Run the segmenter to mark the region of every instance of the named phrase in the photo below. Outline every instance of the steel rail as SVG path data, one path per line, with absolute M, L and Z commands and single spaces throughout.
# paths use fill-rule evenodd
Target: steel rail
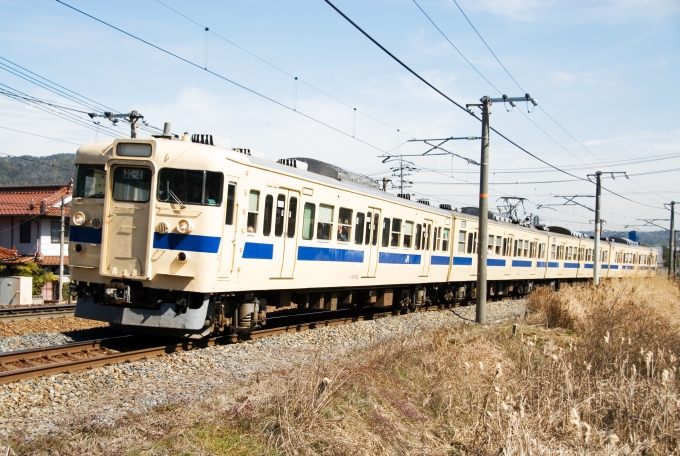
M 151 358 L 163 355 L 223 344 L 256 339 L 279 334 L 303 331 L 399 315 L 401 311 L 367 308 L 360 312 L 354 312 L 338 318 L 324 318 L 334 312 L 319 311 L 321 319 L 302 322 L 293 322 L 299 315 L 283 316 L 270 318 L 269 322 L 276 321 L 271 327 L 266 326 L 248 333 L 229 335 L 223 335 L 202 339 L 176 339 L 153 337 L 142 335 L 129 335 L 62 345 L 0 353 L 0 385 L 14 382 L 20 380 L 75 371 Z M 431 305 L 416 309 L 416 311 L 434 311 L 443 309 L 443 306 Z M 311 318 L 316 313 L 305 313 L 304 317 Z
M 67 304 L 65 305 L 43 306 L 33 306 L 6 308 L 7 309 L 0 308 L 0 322 L 8 322 L 22 320 L 29 320 L 49 318 L 69 317 L 74 315 L 75 308 L 75 304 L 71 305 Z

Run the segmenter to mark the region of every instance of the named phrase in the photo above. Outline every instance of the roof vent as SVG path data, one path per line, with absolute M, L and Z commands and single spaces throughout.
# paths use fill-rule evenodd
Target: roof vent
M 191 142 L 196 143 L 214 146 L 230 149 L 230 141 L 219 137 L 207 134 L 193 134 L 191 137 Z
M 295 168 L 299 169 L 306 170 L 308 169 L 308 165 L 306 162 L 300 161 L 294 158 L 291 158 L 287 159 L 281 159 L 277 160 L 277 163 Z
M 408 194 L 397 194 L 398 197 L 401 198 L 409 200 L 411 199 L 411 195 L 407 193 Z
M 448 210 L 452 210 L 452 208 L 450 204 L 441 203 L 439 206 L 440 209 Z
M 421 199 L 417 200 L 417 202 L 425 205 L 430 206 L 430 204 L 429 200 L 425 199 Z
M 240 148 L 232 148 L 233 151 L 244 154 L 250 156 L 252 155 L 250 149 Z

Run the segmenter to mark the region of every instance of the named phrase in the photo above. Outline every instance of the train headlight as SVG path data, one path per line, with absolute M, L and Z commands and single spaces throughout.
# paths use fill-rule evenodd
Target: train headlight
M 78 212 L 73 215 L 72 219 L 73 223 L 77 226 L 81 226 L 85 223 L 87 219 L 84 213 L 82 212 Z
M 179 252 L 177 256 L 177 260 L 181 263 L 184 263 L 188 261 L 189 257 L 189 256 L 187 253 L 183 252 Z
M 193 224 L 190 220 L 182 219 L 178 222 L 177 229 L 178 231 L 183 234 L 187 234 L 191 232 L 193 229 Z

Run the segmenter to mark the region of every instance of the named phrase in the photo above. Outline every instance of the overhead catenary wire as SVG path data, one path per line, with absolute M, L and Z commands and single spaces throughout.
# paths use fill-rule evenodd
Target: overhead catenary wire
M 473 24 L 457 1 L 458 0 L 452 0 L 456 5 L 466 20 L 483 43 L 495 59 L 515 84 L 522 92 L 527 93 L 524 89 L 500 60 Z M 608 165 L 599 157 L 589 149 L 580 141 L 576 138 L 568 131 L 543 108 L 541 104 L 538 107 L 540 111 L 544 113 L 553 123 L 591 155 L 603 164 Z M 637 185 L 645 190 L 650 191 L 638 182 L 632 181 Z M 549 135 L 548 136 L 564 149 L 571 154 L 571 152 L 569 151 L 556 141 Z M 530 119 L 525 115 L 526 118 L 540 128 L 532 119 Z M 654 192 L 650 192 L 657 195 L 663 197 Z M 627 188 L 631 188 L 623 184 Z
M 242 51 L 265 64 L 285 75 L 293 79 L 296 86 L 298 82 L 323 95 L 339 103 L 352 110 L 354 116 L 358 113 L 385 126 L 395 131 L 399 129 L 365 112 L 346 102 L 311 84 L 278 66 L 263 58 L 231 40 L 217 33 L 212 29 L 200 23 L 174 8 L 159 0 L 154 1 L 203 29 L 209 29 L 209 33 Z M 413 136 L 402 131 L 400 132 L 408 136 Z M 297 96 L 297 87 L 294 92 Z
M 481 122 L 481 118 L 471 111 L 467 109 L 437 88 L 399 59 L 359 26 L 340 10 L 329 0 L 323 0 L 347 21 L 394 60 L 418 79 L 444 98 L 449 101 L 460 109 L 468 113 Z M 560 172 L 568 175 L 582 181 L 588 181 L 588 180 L 564 170 L 550 163 L 527 150 L 503 134 L 495 128 L 490 126 L 489 129 L 514 146 L 535 159 Z M 660 207 L 654 206 L 639 202 L 623 196 L 602 186 L 602 189 L 610 193 L 628 201 L 651 208 L 660 209 Z
M 55 0 L 59 3 L 73 10 L 98 22 L 122 33 L 132 38 L 156 49 L 166 54 L 204 71 L 234 85 L 255 95 L 273 103 L 294 113 L 302 116 L 308 119 L 367 146 L 377 150 L 383 153 L 387 153 L 386 151 L 368 142 L 356 137 L 352 137 L 351 133 L 344 132 L 340 129 L 318 119 L 310 115 L 304 113 L 266 95 L 248 87 L 216 72 L 206 68 L 188 59 L 178 55 L 111 24 L 103 20 L 91 15 L 60 0 Z

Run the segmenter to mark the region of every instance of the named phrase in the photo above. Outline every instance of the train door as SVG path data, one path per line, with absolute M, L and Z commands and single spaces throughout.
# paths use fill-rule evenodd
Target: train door
M 299 202 L 300 192 L 293 190 L 288 190 L 288 205 L 284 230 L 283 236 L 284 238 L 284 245 L 283 258 L 280 278 L 293 278 L 293 274 L 296 262 L 297 242 L 297 231 L 299 207 Z
M 530 276 L 535 276 L 536 272 L 537 263 L 536 259 L 538 255 L 538 251 L 537 253 L 539 242 L 538 238 L 534 238 L 531 245 L 530 246 L 530 257 L 529 259 L 531 263 L 530 272 Z
M 286 213 L 288 197 L 288 190 L 284 188 L 278 188 L 276 192 L 273 196 L 273 226 L 270 236 L 273 246 L 271 269 L 269 273 L 272 279 L 277 279 L 281 278 L 282 272 L 282 268 L 284 261 L 285 237 L 285 229 Z
M 229 277 L 233 270 L 236 242 L 238 207 L 236 200 L 236 195 L 238 178 L 233 176 L 227 176 L 227 185 L 225 211 L 224 217 L 225 221 L 222 237 L 220 257 L 220 261 L 218 277 L 222 278 Z
M 144 167 L 122 165 L 113 168 L 111 198 L 108 199 L 108 209 L 106 221 L 101 269 L 102 273 L 108 275 L 127 277 L 145 277 L 147 273 L 146 268 L 149 240 L 149 214 L 151 195 L 152 170 Z
M 514 235 L 509 235 L 503 240 L 504 246 L 502 253 L 506 258 L 504 271 L 504 275 L 507 276 L 511 275 L 512 267 L 512 257 L 513 251 Z
M 477 254 L 478 242 L 477 238 L 478 234 L 478 228 L 473 228 L 468 235 L 468 242 L 467 253 L 472 254 L 470 276 L 477 276 L 478 270 L 477 266 L 478 260 Z
M 433 243 L 433 233 L 434 225 L 432 220 L 425 219 L 423 226 L 422 243 L 421 241 L 422 253 L 422 262 L 421 277 L 427 277 L 429 273 L 429 270 L 431 258 L 431 249 L 434 248 Z
M 558 275 L 563 275 L 564 265 L 565 260 L 566 256 L 567 243 L 565 242 L 561 242 L 558 247 Z
M 368 222 L 373 224 L 370 237 L 370 242 L 368 246 L 368 264 L 367 277 L 375 277 L 378 263 L 379 252 L 378 251 L 378 244 L 381 210 L 373 207 L 369 207 L 369 213 L 372 213 L 373 220 Z

